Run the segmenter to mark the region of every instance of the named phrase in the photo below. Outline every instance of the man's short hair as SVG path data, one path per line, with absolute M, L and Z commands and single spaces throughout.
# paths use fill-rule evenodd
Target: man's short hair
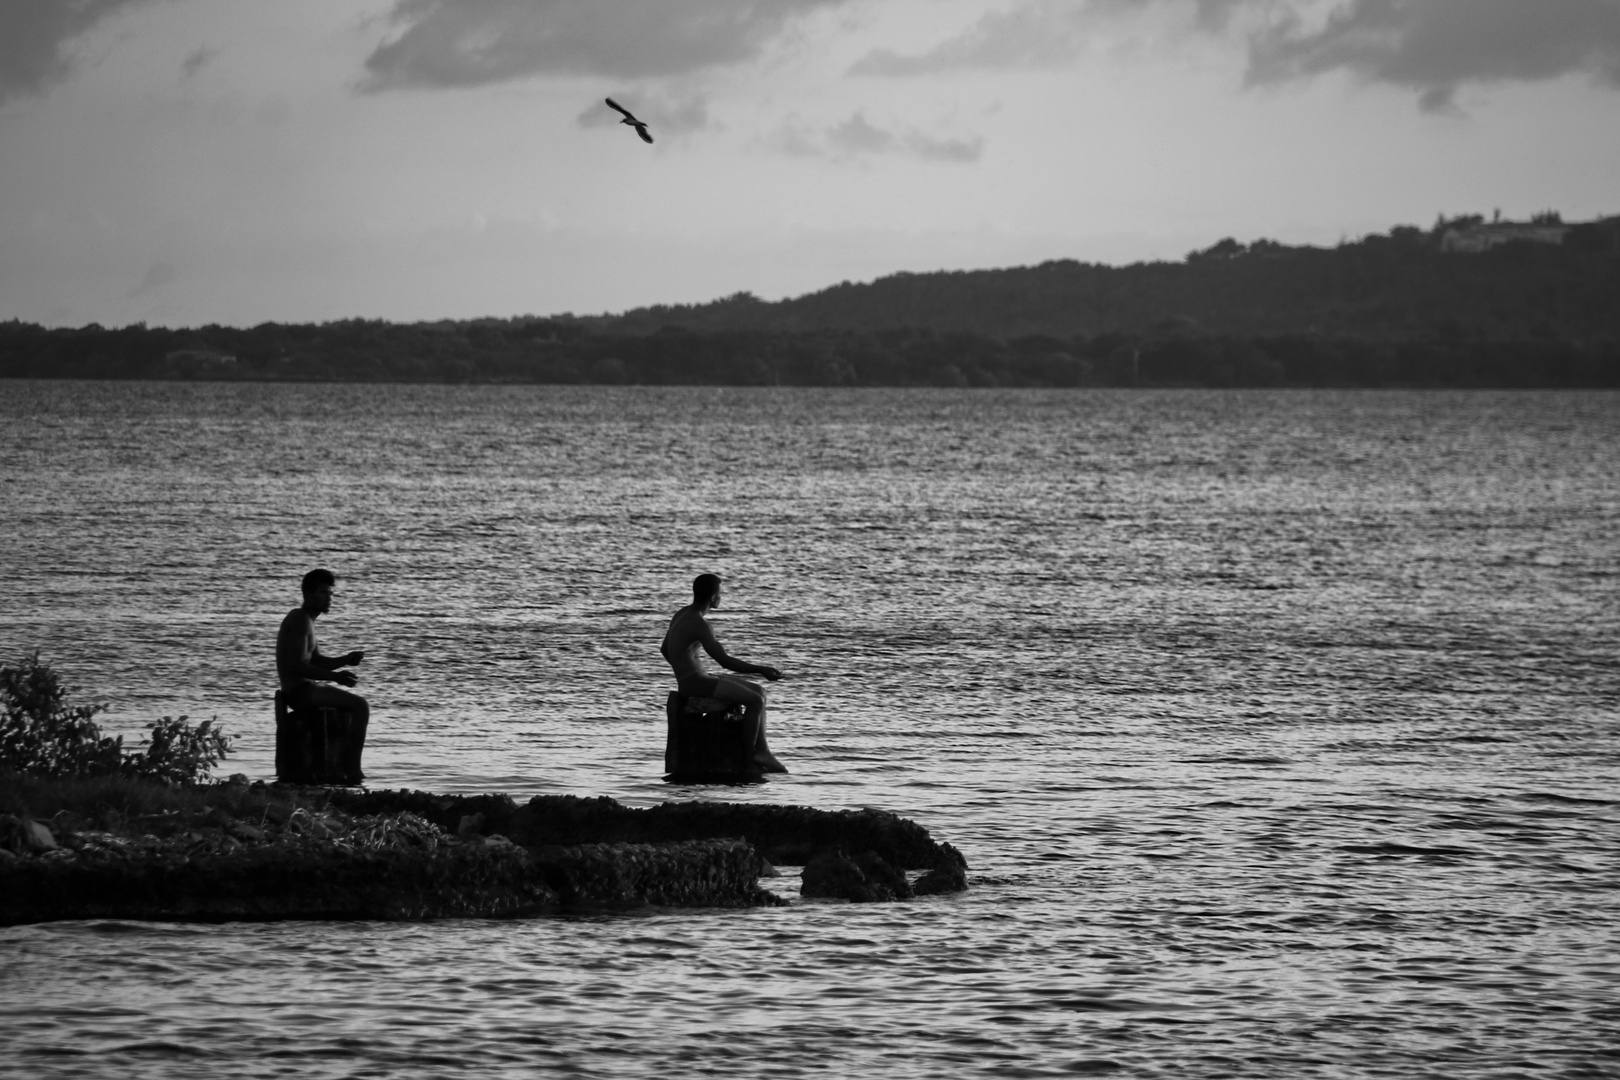
M 711 600 L 718 590 L 721 583 L 721 578 L 715 574 L 705 573 L 696 577 L 693 582 L 694 603 L 701 606 Z
M 337 577 L 330 571 L 323 568 L 318 568 L 308 572 L 301 580 L 301 590 L 305 595 L 322 586 L 335 587 Z

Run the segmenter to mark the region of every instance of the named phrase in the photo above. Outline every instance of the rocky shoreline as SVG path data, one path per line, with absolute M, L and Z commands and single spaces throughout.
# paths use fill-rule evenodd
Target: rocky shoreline
M 47 821 L 0 814 L 0 926 L 73 919 L 227 920 L 502 918 L 601 908 L 774 906 L 786 902 L 759 884 L 780 866 L 803 867 L 801 895 L 863 902 L 899 900 L 966 889 L 966 861 L 950 844 L 938 844 L 918 824 L 882 810 L 827 811 L 795 806 L 686 802 L 637 809 L 604 797 L 538 796 L 521 806 L 507 795 L 451 796 L 420 792 L 250 785 L 239 779 L 213 786 L 188 808 L 125 816 L 109 809 L 88 817 L 63 811 Z

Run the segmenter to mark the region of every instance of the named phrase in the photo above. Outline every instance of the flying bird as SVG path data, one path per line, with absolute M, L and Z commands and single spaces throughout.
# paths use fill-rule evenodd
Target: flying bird
M 618 112 L 622 114 L 623 118 L 620 123 L 632 126 L 643 141 L 649 144 L 653 143 L 654 139 L 649 132 L 646 124 L 638 119 L 628 110 L 608 97 L 606 104 Z

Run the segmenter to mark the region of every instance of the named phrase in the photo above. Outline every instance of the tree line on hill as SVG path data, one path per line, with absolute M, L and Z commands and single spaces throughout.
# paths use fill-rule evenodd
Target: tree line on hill
M 1034 334 L 1068 337 L 1120 333 L 1144 338 L 1233 335 L 1258 338 L 1296 334 L 1402 342 L 1436 338 L 1614 340 L 1620 332 L 1620 218 L 1572 227 L 1561 245 L 1516 241 L 1473 256 L 1442 251 L 1440 238 L 1458 222 L 1443 218 L 1430 233 L 1408 226 L 1332 248 L 1290 247 L 1266 239 L 1245 245 L 1230 238 L 1176 261 L 1114 267 L 1061 260 L 1023 268 L 891 275 L 865 285 L 845 283 L 804 296 L 767 304 L 744 293 L 705 305 L 651 307 L 609 320 L 616 329 L 647 334 L 669 324 L 696 330 L 739 329 L 779 331 L 927 329 L 973 333 L 1005 339 Z
M 48 330 L 26 324 L 0 324 L 0 377 L 200 380 L 702 385 L 888 386 L 1213 386 L 1620 387 L 1620 341 L 1579 342 L 1550 338 L 1480 340 L 1444 335 L 1404 341 L 1313 335 L 1029 335 L 1006 339 L 971 333 L 921 329 L 792 332 L 659 330 L 648 335 L 592 330 L 570 320 L 533 320 L 497 327 L 461 323 L 446 327 L 356 321 L 308 326 L 269 324 L 247 330 L 207 327 L 199 331 L 143 328 Z
M 1436 241 L 1445 219 L 1429 232 L 1406 227 L 1327 250 L 1225 240 L 1178 263 L 1150 263 L 1116 268 L 1063 261 L 1016 269 L 891 276 L 771 304 L 742 294 L 704 305 L 646 308 L 616 316 L 527 317 L 400 324 L 376 320 L 175 329 L 135 326 L 50 329 L 15 321 L 0 324 L 0 377 L 854 386 L 1417 386 L 1620 387 L 1620 222 L 1573 227 L 1562 245 L 1514 242 L 1472 256 L 1443 253 Z

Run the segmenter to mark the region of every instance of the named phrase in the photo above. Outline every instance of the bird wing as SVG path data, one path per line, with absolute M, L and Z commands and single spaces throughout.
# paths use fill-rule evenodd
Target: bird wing
M 642 140 L 651 145 L 655 141 L 648 131 L 646 125 L 642 124 L 637 124 L 636 129 Z
M 626 109 L 611 99 L 611 98 L 605 99 L 607 105 L 622 114 L 633 122 L 639 123 L 633 115 Z

